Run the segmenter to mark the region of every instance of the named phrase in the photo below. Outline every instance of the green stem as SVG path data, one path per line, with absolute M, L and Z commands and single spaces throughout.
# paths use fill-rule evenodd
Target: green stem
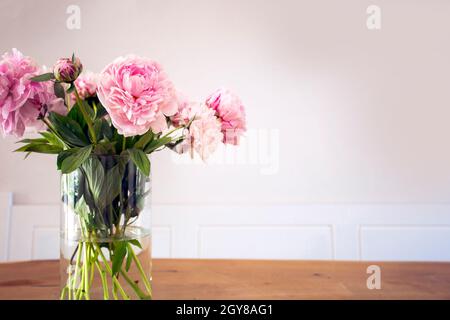
M 105 268 L 108 273 L 112 278 L 113 284 L 115 284 L 119 290 L 119 291 L 123 297 L 123 298 L 128 300 L 129 298 L 121 286 L 120 283 L 115 275 L 114 276 L 111 268 L 108 263 L 106 258 L 98 245 L 99 244 L 95 244 L 96 248 L 100 255 L 104 263 L 105 267 Z
M 123 136 L 122 143 L 122 150 L 123 152 L 126 148 L 126 138 L 127 137 Z
M 115 300 L 118 300 L 117 289 L 117 287 L 114 281 L 113 280 L 112 286 L 112 290 L 113 296 Z
M 97 105 L 93 100 L 92 105 L 93 103 L 93 107 L 95 114 L 94 118 L 97 119 L 97 115 L 98 109 L 97 110 Z
M 117 278 L 117 276 L 113 275 L 115 276 L 112 276 L 114 282 L 120 293 L 125 300 L 130 300 L 129 296 L 126 293 L 120 284 L 120 283 Z
M 183 128 L 185 127 L 177 127 L 168 132 L 164 135 L 160 138 L 163 138 L 167 137 L 174 132 Z
M 122 270 L 124 269 L 120 269 L 120 273 L 127 282 L 133 289 L 136 293 L 140 299 L 144 299 L 146 300 L 151 299 L 151 296 L 145 294 L 133 280 L 128 277 L 127 273 Z
M 99 272 L 101 278 L 103 290 L 103 296 L 104 300 L 108 300 L 109 298 L 109 294 L 107 281 L 106 277 L 105 272 L 101 267 L 98 261 L 96 259 L 95 263 L 95 267 L 96 266 Z
M 81 276 L 79 286 L 75 294 L 75 299 L 77 300 L 81 299 L 86 290 L 86 276 L 87 278 L 86 267 L 87 263 L 86 262 L 86 257 L 87 245 L 86 243 L 82 243 L 81 249 L 84 261 L 81 266 L 80 269 Z
M 70 111 L 71 107 L 71 99 L 70 94 L 65 94 L 65 101 L 68 111 Z
M 151 285 L 146 275 L 145 271 L 144 271 L 140 262 L 133 249 L 129 243 L 127 243 L 128 248 L 128 252 L 131 253 L 133 259 L 140 273 L 143 280 L 145 286 L 151 297 L 152 294 L 152 290 Z
M 130 206 L 127 206 L 126 213 L 125 211 L 125 216 L 122 228 L 122 234 L 125 235 L 125 231 L 129 218 L 130 220 L 131 211 Z M 119 229 L 121 228 L 119 227 L 118 227 Z
M 75 294 L 74 293 L 75 300 L 80 300 L 81 298 L 82 292 L 84 288 L 84 279 L 85 275 L 84 270 L 84 266 L 83 266 L 80 271 L 81 273 L 80 285 L 79 286 Z
M 81 255 L 83 248 L 83 243 L 79 241 L 77 257 L 75 267 L 75 271 L 73 277 L 70 282 L 69 295 L 69 299 L 70 301 L 72 297 L 72 293 L 73 294 L 75 298 L 75 287 L 79 270 L 79 266 L 81 257 Z
M 84 265 L 84 270 L 85 274 L 84 281 L 84 293 L 87 300 L 90 300 L 90 296 L 89 289 L 90 289 L 89 282 L 90 278 L 89 280 L 90 259 L 89 257 L 90 253 L 90 248 L 88 245 L 88 243 L 85 243 Z
M 42 120 L 46 125 L 50 131 L 59 137 L 58 133 L 56 131 L 53 127 L 51 123 L 49 122 L 47 118 L 43 118 Z
M 60 300 L 64 300 L 65 294 L 68 289 L 66 285 L 62 290 L 61 292 L 60 299 Z
M 90 276 L 89 287 L 92 287 L 94 279 L 95 266 L 94 263 L 90 263 L 91 268 L 90 269 Z
M 90 282 L 89 286 L 92 287 L 94 279 L 95 266 L 95 262 L 96 262 L 98 258 L 98 254 L 94 248 L 92 246 L 91 251 L 91 258 L 90 256 L 91 262 L 90 261 L 91 268 L 90 273 L 91 275 Z
M 68 288 L 68 292 L 67 297 L 68 295 L 68 300 L 71 300 L 72 298 L 72 290 L 71 286 L 72 278 L 72 274 L 70 273 L 68 278 L 67 280 L 66 287 L 64 288 Z
M 77 103 L 79 107 L 85 121 L 88 127 L 93 143 L 96 144 L 97 142 L 97 140 L 93 126 L 92 121 L 88 114 L 84 104 L 79 95 L 75 86 L 74 84 L 74 91 L 76 98 Z

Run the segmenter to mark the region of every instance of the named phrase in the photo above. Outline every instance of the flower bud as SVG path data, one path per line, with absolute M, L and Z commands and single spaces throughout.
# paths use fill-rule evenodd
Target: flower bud
M 75 57 L 74 60 L 67 58 L 62 58 L 58 60 L 54 66 L 53 71 L 56 80 L 60 82 L 70 83 L 74 82 L 82 71 L 82 65 L 79 59 Z

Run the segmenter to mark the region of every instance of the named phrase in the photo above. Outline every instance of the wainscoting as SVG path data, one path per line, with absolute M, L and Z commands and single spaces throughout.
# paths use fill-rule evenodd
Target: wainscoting
M 450 205 L 408 205 L 404 204 L 340 205 L 301 205 L 245 206 L 154 205 L 151 212 L 153 221 L 153 256 L 160 258 L 217 258 L 262 259 L 354 260 L 377 261 L 450 261 Z M 59 238 L 58 233 L 59 205 L 12 205 L 12 194 L 0 193 L 0 261 L 10 261 L 51 259 L 58 258 Z

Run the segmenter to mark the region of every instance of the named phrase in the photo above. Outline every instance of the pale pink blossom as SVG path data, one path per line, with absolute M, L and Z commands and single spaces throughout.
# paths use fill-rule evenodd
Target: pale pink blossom
M 239 144 L 239 138 L 246 130 L 246 123 L 245 110 L 241 100 L 236 94 L 227 89 L 222 88 L 217 90 L 206 99 L 206 105 L 216 112 L 216 116 L 221 120 L 221 126 L 224 137 L 224 143 L 236 145 Z
M 78 76 L 78 77 L 75 82 L 75 84 L 77 91 L 82 99 L 84 99 L 95 96 L 96 94 L 97 89 L 98 75 L 92 72 L 85 72 Z
M 221 124 L 219 120 L 215 115 L 213 110 L 209 108 L 203 103 L 188 103 L 177 113 L 179 123 L 190 124 L 184 133 L 185 139 L 180 145 L 178 145 L 176 150 L 180 153 L 196 151 L 203 160 L 209 157 L 217 148 L 223 139 L 223 135 L 221 131 Z
M 97 87 L 98 85 L 98 74 L 89 71 L 81 74 L 77 78 L 74 83 L 77 91 L 81 99 L 84 99 L 96 96 Z M 76 103 L 76 96 L 73 91 L 70 95 L 70 104 L 73 105 Z M 67 90 L 70 86 L 66 83 L 65 87 Z
M 139 57 L 132 55 L 124 57 L 120 57 L 106 67 L 100 75 L 98 85 L 97 94 L 99 99 L 108 112 L 112 122 L 120 134 L 127 136 L 132 136 L 144 134 L 151 128 L 153 132 L 158 133 L 166 129 L 167 125 L 165 116 L 170 116 L 176 113 L 177 107 L 173 85 L 159 64 L 149 59 Z
M 174 99 L 175 99 L 175 103 L 177 107 L 177 110 L 175 114 L 170 117 L 170 119 L 173 125 L 177 127 L 185 125 L 187 125 L 191 119 L 192 115 L 192 111 L 193 107 L 197 106 L 199 104 L 197 103 L 190 102 L 188 98 L 183 94 L 179 92 L 176 92 Z
M 64 112 L 64 108 L 63 101 L 55 96 L 52 82 L 34 82 L 29 79 L 35 76 L 41 74 L 44 70 L 38 67 L 34 61 L 29 57 L 25 56 L 16 49 L 13 49 L 11 53 L 5 53 L 0 62 L 0 123 L 3 135 L 14 135 L 18 137 L 22 136 L 27 128 L 33 128 L 38 129 L 42 128 L 42 122 L 37 119 L 48 111 L 57 111 Z

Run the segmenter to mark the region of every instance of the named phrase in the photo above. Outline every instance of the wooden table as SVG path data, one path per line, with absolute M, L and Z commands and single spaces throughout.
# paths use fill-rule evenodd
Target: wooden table
M 154 259 L 154 299 L 161 299 L 450 299 L 450 263 L 376 263 L 317 261 L 278 261 L 244 260 L 206 260 Z M 58 299 L 59 274 L 58 261 L 35 261 L 29 262 L 0 264 L 0 299 Z M 365 270 L 371 263 L 381 266 L 381 290 L 368 290 L 366 284 L 368 275 Z

